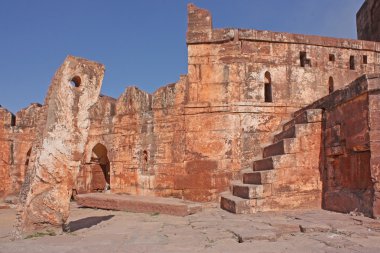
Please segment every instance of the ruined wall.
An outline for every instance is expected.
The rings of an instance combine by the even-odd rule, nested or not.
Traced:
[[[14,115],[4,108],[0,107],[0,197],[4,197],[11,192],[12,186],[11,174],[12,154],[13,156],[12,148],[13,144],[11,140],[11,129],[13,124],[12,119]]]
[[[372,76],[368,82],[369,92],[368,96],[369,102],[369,120],[368,118],[370,132],[369,133],[369,140],[370,138],[369,146],[371,154],[369,169],[370,167],[371,180],[373,184],[372,211],[372,216],[379,218],[380,216],[380,134],[379,136],[380,130],[380,74]]]
[[[38,126],[41,122],[45,109],[41,104],[34,103],[27,107],[23,109],[16,113],[15,121],[15,125],[12,130],[13,154],[13,167],[11,168],[12,186],[12,195],[18,196],[18,194],[25,179],[27,173],[27,169],[31,158],[33,141],[35,140]]]
[[[23,185],[20,196],[20,205],[18,215],[17,236],[35,229],[54,228],[61,230],[69,214],[69,202],[84,151],[90,125],[89,112],[91,108],[96,102],[98,98],[104,73],[104,66],[100,64],[79,58],[68,56],[53,78],[45,102],[46,109],[38,125],[36,140],[34,141],[26,181]]]
[[[377,0],[366,0],[357,14],[357,29],[358,39],[372,41],[376,41],[380,42],[380,2]]]
[[[116,99],[105,96],[100,96],[97,102],[90,110],[90,126],[89,133],[82,162],[76,182],[75,190],[74,194],[78,194],[82,193],[91,192],[101,188],[104,190],[106,182],[99,160],[93,149],[96,145],[100,145],[106,149],[106,155],[109,161],[110,151],[116,148],[114,145],[112,132],[113,128],[113,117],[116,112]]]
[[[303,109],[320,108],[324,110],[322,154],[320,158],[322,180],[323,182],[323,208],[330,210],[342,212],[358,211],[363,213],[368,216],[379,217],[379,190],[378,183],[380,178],[377,146],[378,140],[378,131],[379,103],[380,79],[378,73],[361,77],[340,90],[338,90]]]
[[[43,110],[42,106],[38,104],[31,104],[30,106],[21,110],[15,115],[9,112],[5,108],[0,108],[1,119],[0,130],[1,159],[0,160],[1,173],[0,180],[2,189],[0,191],[0,197],[13,196],[12,201],[17,201],[17,197],[21,188],[22,183],[24,182],[27,168],[31,154],[31,150],[32,144],[36,136],[36,129]]]
[[[271,142],[275,133],[281,130],[281,123],[289,120],[293,112],[341,87],[364,73],[379,71],[379,44],[360,41],[251,30],[233,29],[213,29],[211,15],[208,11],[189,5],[187,41],[188,47],[188,75],[182,77],[177,83],[163,87],[150,95],[134,87],[129,88],[116,100],[114,114],[101,113],[96,117],[92,117],[90,135],[86,148],[86,155],[79,185],[88,190],[91,183],[91,174],[98,165],[91,162],[92,149],[99,143],[105,146],[110,163],[110,175],[111,191],[145,195],[172,196],[199,201],[209,201],[216,200],[220,192],[226,190],[230,180],[237,177],[241,169],[250,167],[253,161],[261,158],[263,148]],[[265,86],[269,87],[269,96],[265,90]]]
[[[213,29],[211,14],[207,11],[190,4],[188,8],[188,29],[187,33],[188,55],[188,90],[186,107],[192,106],[194,116],[186,118],[193,129],[186,129],[186,140],[192,140],[185,148],[188,153],[199,153],[203,156],[200,160],[216,161],[216,172],[223,178],[222,170],[232,172],[251,166],[251,162],[261,158],[262,148],[271,142],[274,134],[280,130],[280,123],[289,120],[292,112],[344,86],[364,73],[373,73],[380,70],[380,47],[378,43],[360,41],[264,31],[237,29]],[[266,88],[269,84],[269,97]]]
[[[343,86],[364,73],[380,72],[380,44],[373,42],[241,29],[213,29],[211,13],[190,4],[188,8],[188,29],[187,34],[188,56],[188,74],[175,83],[161,88],[151,95],[131,86],[117,99],[102,96],[89,110],[89,131],[82,154],[75,157],[81,164],[74,188],[78,193],[100,190],[109,181],[112,192],[147,195],[172,196],[199,201],[212,201],[217,199],[220,192],[226,190],[230,180],[238,177],[240,170],[251,167],[253,161],[262,158],[262,149],[271,143],[274,135],[281,130],[281,124],[289,120],[293,112]],[[3,169],[8,166],[10,154],[17,154],[18,169],[8,167],[2,170],[10,170],[21,183],[28,151],[35,132],[35,124],[43,127],[46,123],[25,123],[22,119],[26,134],[31,133],[28,139],[20,132],[15,135],[15,150],[4,155]],[[20,118],[34,119],[32,110],[20,113]],[[8,129],[0,137],[7,141]],[[4,147],[11,149],[8,142],[3,140]],[[48,98],[55,89],[50,88]],[[19,139],[23,144],[17,145]]]
[[[324,198],[324,206],[326,209],[343,212],[349,212],[355,210],[367,214],[372,214],[372,192],[373,188],[371,179],[370,166],[370,161],[371,153],[369,149],[368,100],[368,95],[364,94],[344,103],[336,105],[333,109],[326,111],[325,141],[326,161],[326,182]]]

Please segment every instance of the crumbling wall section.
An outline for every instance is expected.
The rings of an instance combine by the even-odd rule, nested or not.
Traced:
[[[380,218],[380,134],[380,74],[371,76],[368,82],[368,86],[370,90],[368,97],[369,101],[369,120],[368,118],[370,132],[369,133],[369,140],[370,138],[369,146],[371,154],[370,159],[370,164],[369,166],[370,170],[371,180],[373,184],[372,211],[372,215],[377,218]]]
[[[114,140],[113,133],[113,118],[116,113],[116,99],[106,96],[101,95],[95,105],[90,109],[90,126],[88,139],[86,144],[84,156],[76,182],[73,195],[78,194],[92,192],[96,189],[93,182],[102,180],[105,188],[105,177],[102,178],[102,171],[98,162],[94,161],[94,147],[99,144],[103,145],[106,149],[108,157],[111,155],[111,151],[115,149],[113,141]],[[96,174],[100,174],[97,181]]]
[[[371,74],[359,78],[345,87],[315,102],[302,110],[319,108],[324,110],[323,131],[323,140],[321,162],[321,172],[323,184],[323,208],[329,210],[344,212],[356,211],[361,212],[368,216],[379,217],[379,190],[378,183],[380,178],[378,160],[377,139],[379,110],[378,105],[380,86],[380,78],[378,74]],[[303,111],[295,112],[298,114]]]
[[[14,115],[10,112],[4,108],[0,107],[0,198],[4,197],[9,194],[12,190],[11,167],[13,163],[13,143],[11,138],[12,128],[14,124]]]
[[[104,73],[104,66],[100,64],[79,58],[68,56],[53,78],[45,101],[46,111],[39,130],[36,140],[32,148],[32,163],[29,164],[27,180],[21,192],[21,201],[17,229],[18,235],[32,230],[50,227],[61,229],[69,214],[69,202],[76,177],[78,172],[88,135],[88,131],[90,126],[89,111],[96,102],[98,98]]]

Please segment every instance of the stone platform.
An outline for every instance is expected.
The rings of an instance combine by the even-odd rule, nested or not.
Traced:
[[[76,196],[78,205],[85,207],[97,208],[101,209],[125,211],[148,213],[157,213],[178,216],[186,216],[202,210],[201,204],[174,198],[168,198],[145,196],[135,196],[124,194],[88,193],[90,194],[81,194]]]

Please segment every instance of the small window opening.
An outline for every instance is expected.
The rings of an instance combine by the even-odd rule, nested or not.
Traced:
[[[307,66],[311,67],[311,60],[307,58],[307,53],[303,51],[301,51],[300,54],[300,65],[301,67],[305,67]]]
[[[367,64],[368,63],[368,59],[367,55],[363,55],[363,64]]]
[[[335,55],[333,54],[329,54],[329,61],[331,62],[335,62]]]
[[[142,158],[141,169],[142,173],[147,173],[148,171],[148,152],[145,150],[143,150],[142,154]]]
[[[143,159],[146,164],[148,161],[148,153],[145,149],[143,152]]]
[[[350,68],[351,70],[355,70],[355,60],[354,56],[350,56]]]
[[[272,97],[272,91],[271,78],[271,74],[268,72],[265,73],[264,91],[265,102],[273,102]]]
[[[79,87],[81,84],[81,78],[78,76],[74,76],[70,81],[70,85],[74,87]]]
[[[333,92],[334,90],[334,81],[332,77],[330,76],[328,81],[329,93],[329,94]]]

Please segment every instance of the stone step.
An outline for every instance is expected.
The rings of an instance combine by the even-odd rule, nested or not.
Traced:
[[[76,196],[78,205],[94,208],[112,210],[148,213],[157,213],[178,216],[184,216],[192,214],[202,210],[202,205],[198,203],[183,200],[174,198],[167,198],[147,196],[137,196],[122,194],[91,193],[87,194],[80,194]]]
[[[275,176],[275,170],[266,170],[262,171],[255,171],[245,172],[243,175],[243,183],[246,184],[270,184],[274,182]]]
[[[249,214],[254,213],[252,206],[252,200],[240,198],[241,197],[234,196],[229,192],[224,192],[220,194],[220,207],[223,209],[232,213],[241,214]]]
[[[246,199],[254,199],[263,198],[271,195],[271,184],[265,184],[261,185],[253,184],[245,184],[242,182],[233,181],[232,186],[232,194],[235,196]]]
[[[253,172],[252,168],[247,168],[240,170],[238,174],[235,176],[234,177],[233,181],[242,181],[243,179],[243,175],[246,173]]]
[[[292,126],[286,130],[283,131],[278,134],[277,133],[274,137],[273,143],[275,143],[283,139],[290,138],[296,138],[298,137],[310,135],[314,133],[319,126],[320,129],[320,123],[318,122],[311,122],[313,123],[301,124],[297,124]]]
[[[322,120],[322,109],[307,109],[309,110],[305,110],[297,112],[295,113],[297,114],[294,119],[291,120],[283,125],[283,130],[285,131],[296,124],[303,124],[315,122],[321,122]]]
[[[277,134],[274,136],[273,143],[275,143],[286,138],[292,138],[296,137],[296,128],[294,124],[293,126],[292,126],[286,130],[284,130],[278,134]]]
[[[267,158],[271,156],[287,154],[296,153],[300,151],[299,142],[296,138],[287,138],[268,146],[264,148],[263,153],[263,158]]]
[[[285,168],[292,167],[296,166],[296,154],[286,154],[282,155],[277,155],[273,156],[263,159],[254,161],[253,164],[253,171],[260,171],[271,170],[279,168]],[[249,171],[244,171],[247,172]]]
[[[253,171],[259,171],[268,170],[272,170],[273,168],[273,162],[272,157],[268,157],[270,158],[260,159],[262,160],[257,160],[253,162]]]

